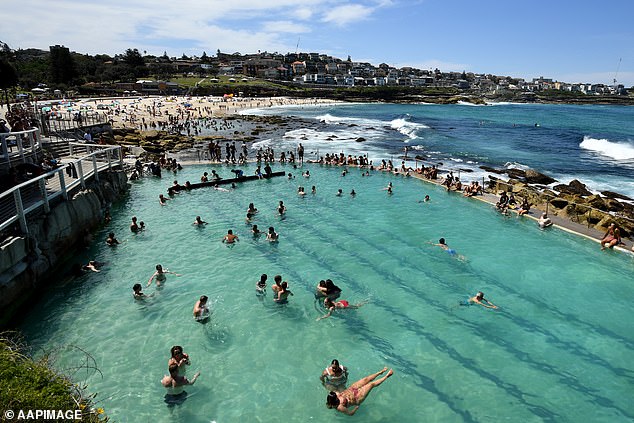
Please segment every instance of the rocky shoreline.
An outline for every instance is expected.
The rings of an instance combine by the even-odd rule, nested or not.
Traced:
[[[486,189],[488,193],[498,195],[502,190],[512,193],[518,198],[527,198],[534,208],[546,211],[552,216],[558,216],[599,231],[604,232],[609,224],[615,222],[621,229],[622,238],[634,239],[634,199],[612,191],[604,191],[599,194],[594,194],[581,182],[574,180],[567,184],[557,184],[554,178],[534,170],[503,169],[481,166],[481,168],[491,174]],[[321,122],[294,117],[247,115],[229,115],[213,119],[224,124],[224,128],[211,135],[189,136],[154,130],[145,131],[118,128],[113,130],[113,142],[126,147],[142,147],[145,153],[140,156],[146,160],[155,160],[162,154],[201,150],[211,141],[247,143],[249,145],[261,140],[282,137],[286,132],[294,129],[327,125]]]
[[[634,199],[611,191],[603,191],[599,194],[592,193],[586,185],[577,180],[573,180],[569,183],[553,185],[557,181],[551,177],[534,170],[506,169],[496,169],[485,166],[480,166],[484,170],[499,175],[507,174],[508,180],[490,175],[487,188],[490,193],[496,194],[503,190],[513,194],[517,197],[526,198],[533,207],[546,211],[551,215],[555,215],[600,231],[604,232],[610,223],[616,223],[620,228],[622,237],[634,240]]]

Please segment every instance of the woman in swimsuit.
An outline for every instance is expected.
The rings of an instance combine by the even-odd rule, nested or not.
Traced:
[[[334,301],[327,296],[324,300],[324,307],[329,310],[327,314],[318,318],[317,320],[325,319],[331,316],[332,312],[336,309],[357,308],[361,307],[364,303],[355,304],[351,304],[346,300]]]
[[[325,369],[320,377],[320,380],[323,386],[330,391],[341,392],[345,390],[345,386],[347,382],[348,376],[348,371],[346,367],[340,365],[337,359],[333,359],[330,366]]]
[[[177,375],[184,376],[186,372],[186,366],[190,366],[190,362],[188,354],[184,353],[182,346],[176,345],[170,349],[171,356],[168,362],[168,368],[175,364],[177,367]]]
[[[609,226],[607,231],[601,241],[601,249],[603,250],[606,248],[612,248],[617,245],[621,242],[620,231],[613,222]]]
[[[153,280],[156,280],[156,284],[159,288],[166,279],[166,274],[172,274],[176,276],[181,276],[181,275],[174,272],[168,271],[167,269],[163,269],[161,264],[157,264],[155,273],[151,276],[147,284],[147,288],[148,287],[152,284]]]
[[[252,214],[255,214],[259,211],[257,210],[259,209],[255,208],[254,203],[250,203],[248,207],[247,212],[248,212]]]
[[[375,380],[378,376],[386,372],[388,369],[386,366],[383,370],[368,376],[354,383],[348,388],[341,392],[331,391],[327,398],[326,406],[329,408],[335,408],[336,410],[345,414],[352,415],[358,410],[359,406],[365,399],[369,393],[373,388],[378,386],[394,373],[392,369],[384,376],[377,380]]]
[[[256,295],[257,295],[261,296],[266,295],[266,282],[268,278],[267,274],[262,274],[259,281],[256,284]]]

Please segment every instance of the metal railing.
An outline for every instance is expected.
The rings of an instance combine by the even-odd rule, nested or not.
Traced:
[[[108,118],[106,114],[98,111],[90,111],[79,114],[72,112],[59,112],[54,116],[43,114],[40,116],[40,120],[43,133],[48,134],[64,133],[73,132],[79,130],[84,131],[86,127],[108,123]]]
[[[10,165],[13,162],[28,162],[39,153],[41,146],[40,132],[38,128],[33,128],[28,130],[15,132],[0,133],[0,164]]]
[[[52,201],[58,199],[68,200],[69,194],[76,189],[85,189],[88,181],[92,179],[99,182],[99,172],[116,168],[123,169],[123,161],[122,150],[120,146],[104,146],[88,144],[70,143],[71,154],[79,154],[83,156],[70,161],[63,166],[18,185],[0,194],[0,232],[4,231],[18,221],[22,234],[28,234],[27,216],[41,209],[47,214],[50,210]]]

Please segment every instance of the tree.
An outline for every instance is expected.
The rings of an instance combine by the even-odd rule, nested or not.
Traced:
[[[148,69],[143,58],[137,49],[127,49],[125,53],[122,58],[122,61],[126,69],[121,69],[122,73],[124,77],[120,79],[130,80],[136,78],[142,77],[148,75]]]
[[[129,66],[135,68],[133,67],[146,66],[143,58],[137,49],[127,49],[122,59],[124,63],[125,63]]]
[[[51,82],[56,83],[68,84],[72,81],[76,74],[76,69],[74,60],[68,48],[60,45],[49,46],[50,57],[49,66],[49,72],[51,76]]]
[[[203,63],[210,63],[210,60],[205,51],[204,50],[200,58],[200,62]]]
[[[4,90],[7,107],[9,107],[8,90],[16,86],[18,82],[18,74],[15,68],[4,58],[0,58],[0,88]]]

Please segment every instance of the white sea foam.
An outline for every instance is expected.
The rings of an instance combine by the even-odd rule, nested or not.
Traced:
[[[592,151],[601,155],[609,157],[616,160],[630,160],[634,159],[634,145],[630,142],[616,142],[605,139],[596,139],[585,135],[583,140],[580,144],[581,148]]]
[[[428,129],[429,127],[423,124],[411,122],[404,118],[398,118],[400,119],[395,119],[390,122],[390,127],[405,135],[411,139],[415,139],[419,136],[415,133],[420,129]]]
[[[488,104],[477,104],[469,102],[463,101],[458,101],[457,104],[460,105],[467,106],[471,106],[478,107],[485,106]]]
[[[513,169],[526,170],[530,169],[530,167],[526,165],[516,162],[508,162],[503,166],[508,169]]]

